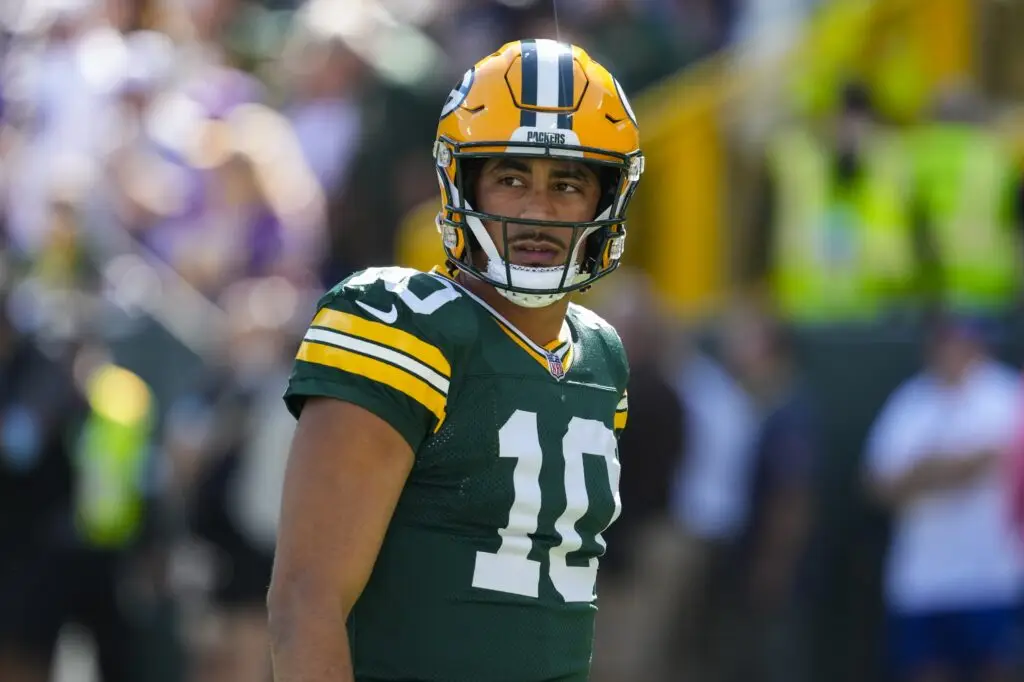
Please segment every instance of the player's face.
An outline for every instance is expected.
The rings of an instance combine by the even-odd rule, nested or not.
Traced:
[[[479,211],[514,218],[576,222],[592,221],[595,217],[600,196],[600,181],[595,171],[583,163],[569,160],[501,157],[486,160],[477,182],[476,195]],[[501,221],[484,221],[487,231],[502,257],[515,265],[549,267],[563,265],[572,248],[573,230],[562,227],[545,227],[508,221],[508,254],[505,250]]]

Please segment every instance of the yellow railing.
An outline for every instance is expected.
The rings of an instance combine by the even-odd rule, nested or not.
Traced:
[[[748,200],[728,185],[730,158],[724,121],[744,107],[751,108],[751,94],[765,73],[735,61],[734,55],[723,52],[656,85],[634,98],[648,167],[630,211],[630,234],[624,263],[647,270],[671,312],[686,318],[713,313],[731,293],[729,225],[732,202]],[[975,31],[971,0],[836,0],[813,19],[800,43],[786,56],[782,71],[787,77],[779,83],[804,111],[826,111],[834,100],[835,84],[854,73],[868,80],[880,95],[881,104],[898,118],[911,118],[919,113],[927,97],[937,84],[973,74]],[[414,267],[430,267],[443,257],[433,220],[438,204],[433,200],[411,211],[402,228],[397,256],[400,263]]]

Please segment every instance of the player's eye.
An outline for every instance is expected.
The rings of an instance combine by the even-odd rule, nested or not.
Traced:
[[[506,186],[513,187],[520,187],[525,186],[524,181],[520,177],[516,176],[509,175],[507,176],[501,176],[498,180],[499,184]]]
[[[570,183],[564,182],[560,182],[555,184],[555,190],[559,192],[570,193],[578,193],[582,191],[579,187]]]

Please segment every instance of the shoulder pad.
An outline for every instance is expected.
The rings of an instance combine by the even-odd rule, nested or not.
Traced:
[[[574,318],[580,323],[592,329],[600,331],[611,332],[617,336],[617,333],[611,325],[596,313],[589,309],[578,304],[572,303],[570,308],[574,314]]]
[[[325,299],[324,303],[340,299],[352,302],[374,318],[386,324],[393,324],[402,319],[407,319],[416,326],[428,321],[424,318],[435,314],[446,305],[462,296],[457,288],[440,279],[410,268],[392,267],[366,269],[351,276],[334,287]]]
[[[306,396],[321,395],[357,403],[391,423],[415,450],[429,432],[444,421],[454,365],[460,352],[450,331],[452,318],[445,313],[461,293],[447,282],[418,271],[400,268],[375,268],[354,274],[330,290],[321,299],[298,352],[285,402],[297,417]]]
[[[473,316],[465,314],[465,298],[458,288],[442,277],[437,277],[414,269],[398,267],[374,267],[355,273],[337,285],[322,298],[319,307],[343,311],[411,333],[444,349],[446,353],[457,354],[457,349],[473,338],[475,333]]]
[[[589,329],[599,338],[602,345],[619,371],[620,388],[624,389],[629,377],[629,366],[624,347],[618,333],[614,327],[597,314],[586,307],[573,303],[569,307],[569,314],[574,322],[584,329]]]

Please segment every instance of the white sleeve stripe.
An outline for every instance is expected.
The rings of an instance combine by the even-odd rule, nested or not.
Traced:
[[[314,342],[323,343],[350,350],[388,362],[403,369],[425,381],[447,396],[450,381],[426,365],[406,355],[377,344],[331,331],[315,328],[310,328],[305,335],[305,340]]]
[[[627,397],[623,397],[618,404],[616,410],[617,411],[628,409],[628,401]]]

